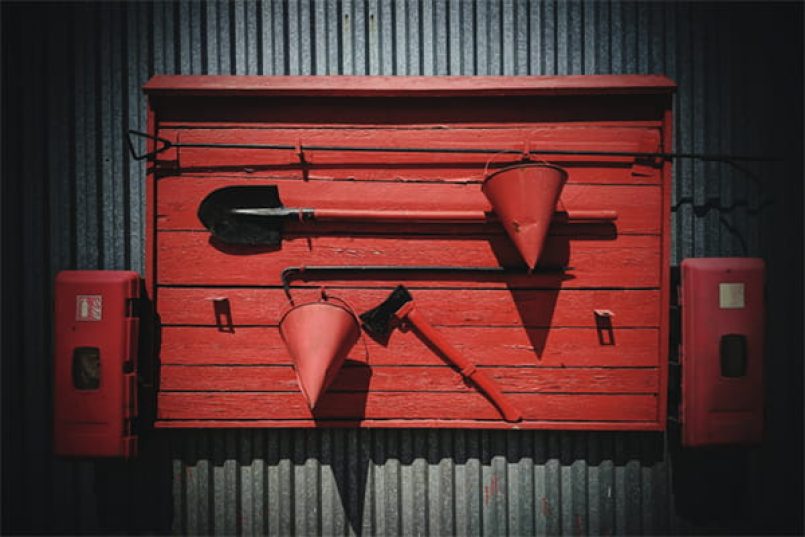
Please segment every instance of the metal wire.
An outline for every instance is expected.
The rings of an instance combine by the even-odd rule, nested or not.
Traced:
[[[132,158],[136,160],[150,159],[171,148],[239,149],[256,150],[329,151],[356,152],[413,153],[438,154],[452,153],[457,154],[497,154],[520,155],[573,156],[630,157],[638,158],[671,160],[676,159],[696,159],[705,161],[732,162],[750,161],[759,162],[781,160],[777,157],[717,154],[665,152],[646,152],[574,150],[533,150],[487,148],[399,147],[367,146],[294,145],[284,144],[227,144],[174,142],[136,130],[128,130],[129,146]],[[135,152],[132,136],[145,138],[163,145],[150,152],[139,154]]]

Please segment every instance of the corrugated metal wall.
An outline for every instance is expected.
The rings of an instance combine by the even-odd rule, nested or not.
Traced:
[[[70,4],[2,4],[3,30],[3,372],[3,531],[49,532],[172,531],[181,533],[396,534],[666,533],[720,523],[707,519],[683,523],[675,513],[681,498],[700,498],[700,511],[718,514],[723,500],[697,492],[744,487],[725,517],[739,526],[767,530],[801,528],[802,342],[802,5],[499,1],[286,0],[271,2],[205,2]],[[675,104],[676,150],[795,155],[783,163],[737,167],[713,162],[679,161],[675,168],[673,261],[704,255],[762,255],[769,264],[768,442],[747,454],[728,454],[733,466],[705,465],[698,484],[680,489],[690,457],[679,456],[662,435],[537,432],[424,431],[241,431],[173,432],[144,439],[144,456],[133,465],[54,460],[50,455],[50,310],[53,276],[63,268],[143,269],[144,166],[128,158],[124,130],[146,126],[141,85],[154,73],[264,74],[517,75],[612,73],[666,73],[680,84]],[[746,482],[734,481],[735,470],[746,475]]]

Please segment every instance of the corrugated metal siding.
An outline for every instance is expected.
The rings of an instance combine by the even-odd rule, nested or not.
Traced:
[[[271,1],[3,5],[3,529],[11,531],[171,531],[183,533],[392,534],[670,533],[678,529],[673,511],[668,448],[660,435],[460,431],[276,431],[176,432],[145,440],[144,456],[134,464],[57,461],[50,458],[50,308],[54,273],[65,268],[143,269],[144,164],[128,159],[124,131],[146,126],[141,85],[154,73],[264,74],[519,75],[606,73],[666,73],[680,84],[675,102],[676,150],[801,154],[802,10],[798,5],[763,7],[744,4],[496,1]],[[801,473],[801,341],[791,336],[801,330],[801,288],[801,157],[787,164],[747,165],[747,170],[713,162],[679,161],[675,167],[672,262],[701,255],[762,255],[769,263],[770,342],[769,347],[769,441],[751,457],[753,488],[746,517],[765,528],[788,528],[793,517],[779,512],[794,491]],[[791,419],[800,426],[789,440]]]
[[[281,430],[269,432],[245,430],[241,431],[172,433],[174,454],[174,530],[183,533],[230,533],[392,535],[600,534],[668,532],[669,524],[667,466],[664,462],[662,435],[525,432],[387,430]]]

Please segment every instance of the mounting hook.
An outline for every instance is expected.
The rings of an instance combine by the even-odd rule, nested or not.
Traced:
[[[131,155],[134,160],[143,160],[152,158],[161,153],[171,148],[173,144],[170,140],[156,136],[140,131],[129,129],[127,133],[127,141]],[[157,146],[153,151],[140,154],[137,153],[134,146],[134,142],[132,137],[144,138],[155,142],[155,144],[162,144],[162,147]]]

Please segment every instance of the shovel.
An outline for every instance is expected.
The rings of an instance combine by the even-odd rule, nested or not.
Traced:
[[[555,205],[566,177],[565,172],[556,167],[539,165],[519,165],[496,171],[487,178],[482,189],[497,212],[493,215],[480,210],[471,211],[340,209],[289,208],[284,206],[280,199],[278,187],[274,185],[260,186],[232,186],[213,191],[202,202],[198,211],[199,220],[217,239],[229,244],[279,246],[282,239],[283,224],[290,219],[313,222],[424,223],[448,223],[457,224],[499,222],[514,243],[530,270],[536,266],[550,221],[582,223],[609,222],[617,220],[617,212],[611,210],[554,212]]]
[[[373,337],[380,340],[386,340],[392,329],[400,323],[409,323],[421,338],[439,350],[446,360],[457,368],[463,376],[475,384],[495,406],[507,422],[517,422],[522,420],[522,413],[506,397],[493,379],[460,354],[422,315],[416,308],[415,301],[405,286],[399,285],[383,303],[360,315],[364,330]]]

